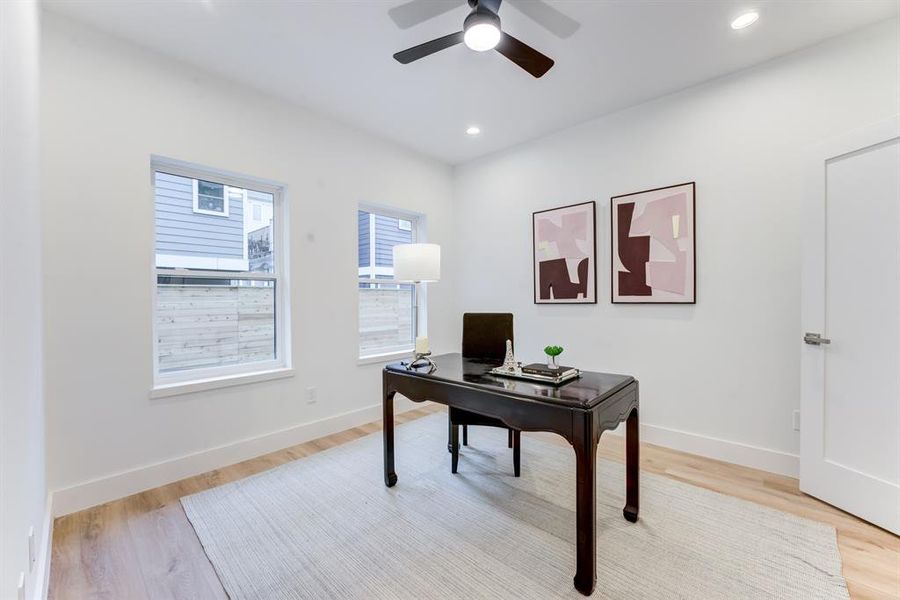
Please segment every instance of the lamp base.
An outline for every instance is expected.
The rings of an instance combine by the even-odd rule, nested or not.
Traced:
[[[413,361],[407,362],[400,362],[409,370],[417,370],[424,367],[428,367],[428,374],[436,370],[436,364],[430,359],[431,352],[426,353],[414,353]]]

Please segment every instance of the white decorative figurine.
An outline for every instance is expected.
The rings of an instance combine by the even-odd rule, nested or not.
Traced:
[[[521,369],[518,362],[516,361],[513,353],[511,340],[506,340],[506,352],[504,362],[502,366],[503,370],[510,373],[519,373]]]

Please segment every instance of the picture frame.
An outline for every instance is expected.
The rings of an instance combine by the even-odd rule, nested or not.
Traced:
[[[533,289],[534,304],[597,304],[596,239],[596,202],[589,201],[535,212],[532,219]]]
[[[610,296],[612,304],[696,304],[697,293],[696,276],[696,184],[692,181],[684,183],[615,196],[610,199]]]

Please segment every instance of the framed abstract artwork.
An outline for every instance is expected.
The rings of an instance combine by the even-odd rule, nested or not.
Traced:
[[[682,184],[611,197],[611,299],[613,303],[694,304],[696,299],[695,182]]]
[[[533,256],[534,302],[538,304],[591,304],[597,302],[596,275],[595,201],[582,203],[533,213]]]

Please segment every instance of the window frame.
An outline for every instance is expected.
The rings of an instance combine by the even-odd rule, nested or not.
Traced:
[[[150,193],[153,210],[153,250],[151,254],[151,311],[153,374],[152,397],[165,396],[289,376],[293,373],[291,365],[291,348],[289,258],[287,186],[281,183],[159,156],[152,155],[150,162]],[[157,289],[159,276],[165,276],[218,279],[261,280],[274,282],[275,322],[275,359],[214,367],[207,367],[164,373],[159,370],[157,319]],[[268,273],[246,271],[156,267],[155,181],[157,171],[193,179],[193,186],[196,193],[198,179],[223,184],[228,199],[228,188],[240,188],[246,194],[246,188],[273,195],[273,218],[274,272]]]
[[[199,203],[200,194],[199,193],[199,178],[193,178],[192,183],[193,209],[194,213],[227,218],[230,216],[230,197],[232,192],[239,190],[242,192],[243,200],[246,204],[246,190],[227,185],[223,183],[223,212],[200,208]],[[208,183],[222,183],[205,179],[202,180]]]
[[[377,279],[379,269],[375,263],[375,246],[376,232],[374,216],[378,215],[393,218],[411,223],[411,243],[425,242],[425,214],[381,205],[360,203],[357,208],[357,216],[360,211],[370,214],[369,235],[369,267],[358,267],[359,232],[357,227],[357,348],[358,364],[367,364],[404,356],[412,352],[415,346],[415,338],[408,344],[380,347],[364,352],[360,346],[361,342],[359,317],[360,293],[359,284],[412,286],[413,338],[416,333],[416,320],[418,324],[418,335],[427,335],[426,283],[417,284],[397,280],[392,277],[388,279]],[[364,277],[364,270],[369,270],[369,277]]]

